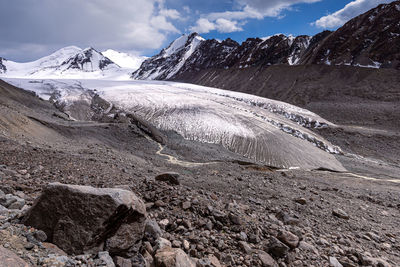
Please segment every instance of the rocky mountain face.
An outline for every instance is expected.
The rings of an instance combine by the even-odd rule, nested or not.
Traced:
[[[142,66],[137,71],[133,73],[132,77],[136,79],[153,79],[158,80],[171,79],[187,72],[193,72],[206,69],[215,68],[227,69],[230,68],[246,68],[254,66],[268,66],[278,64],[286,64],[293,65],[298,63],[310,44],[312,37],[306,36],[286,36],[282,34],[264,38],[250,38],[241,44],[228,38],[224,41],[210,40],[204,40],[196,33],[192,33],[190,36],[184,35],[176,40],[166,49],[162,50],[161,53],[143,62]],[[181,45],[178,49],[172,50],[168,48],[178,45],[177,44]],[[182,38],[188,41],[183,43]],[[170,53],[166,52],[168,49]]]
[[[6,67],[3,63],[3,59],[4,60],[1,56],[0,59],[0,73],[2,73],[6,72]]]
[[[132,77],[138,79],[169,79],[173,77],[182,67],[188,58],[189,59],[196,50],[201,43],[205,41],[204,39],[200,37],[197,33],[194,33],[190,35],[184,35],[177,39],[173,42],[166,48],[162,50],[159,54],[149,59],[144,61],[140,69],[133,73]]]
[[[184,35],[173,42],[168,48],[163,50],[157,55],[145,61],[139,69],[133,73],[132,77],[138,79],[173,80],[186,73],[190,73],[208,69],[239,69],[255,67],[261,68],[279,64],[290,65],[318,64],[333,65],[346,65],[377,68],[389,68],[400,69],[400,17],[400,1],[396,1],[390,4],[381,5],[351,20],[335,32],[325,31],[311,37],[305,35],[294,37],[281,34],[263,38],[250,38],[241,44],[229,39],[222,41],[202,39],[196,32],[188,36]]]
[[[63,70],[76,69],[90,72],[95,71],[103,70],[107,67],[113,65],[116,67],[119,67],[115,63],[106,57],[101,54],[101,53],[90,47],[83,50],[79,52],[73,56],[64,61],[59,68]]]
[[[391,68],[400,69],[400,1],[395,1],[389,4],[383,4],[351,20],[339,29],[320,41],[319,45],[315,47],[309,55],[303,59],[302,63],[337,65],[368,66],[378,68]]]

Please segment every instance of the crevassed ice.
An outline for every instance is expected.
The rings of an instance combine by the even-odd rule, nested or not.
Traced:
[[[331,153],[338,153],[340,150],[306,127],[318,127],[322,125],[334,125],[317,115],[307,110],[282,102],[245,94],[212,88],[180,83],[148,81],[120,81],[92,80],[45,80],[34,83],[24,80],[9,80],[14,84],[18,83],[23,88],[29,89],[41,95],[49,95],[53,92],[58,91],[59,101],[72,102],[82,96],[90,96],[87,92],[95,89],[100,96],[122,110],[133,113],[149,121],[162,130],[172,130],[190,140],[202,142],[220,144],[229,150],[256,161],[280,168],[299,167],[309,169],[323,167],[338,170],[345,170]]]

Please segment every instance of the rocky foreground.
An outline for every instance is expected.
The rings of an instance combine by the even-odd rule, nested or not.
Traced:
[[[17,187],[2,183],[0,194],[0,258],[5,266],[213,266],[398,266],[400,257],[399,252],[400,233],[398,228],[399,202],[391,203],[379,198],[357,195],[344,189],[321,184],[315,185],[306,180],[293,180],[292,173],[279,177],[268,172],[263,174],[259,184],[245,183],[244,191],[257,191],[257,187],[265,187],[265,194],[254,197],[242,198],[240,192],[235,194],[195,188],[181,184],[182,178],[178,173],[165,173],[161,175],[147,175],[135,186],[124,185],[113,188],[99,188],[51,183],[35,193],[22,185]],[[14,170],[10,167],[2,165],[0,172],[3,177],[17,181],[44,173],[43,167]],[[287,193],[273,190],[287,185]],[[235,180],[243,181],[246,175],[241,178],[231,173]],[[216,172],[213,177],[217,179],[222,175]],[[353,203],[348,206],[341,203]]]

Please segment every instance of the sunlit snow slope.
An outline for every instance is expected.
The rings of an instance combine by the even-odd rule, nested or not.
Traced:
[[[260,162],[273,166],[283,168],[297,167],[309,169],[322,167],[338,170],[343,170],[342,166],[335,158],[333,154],[340,153],[339,149],[308,129],[312,127],[327,127],[330,123],[313,113],[289,104],[250,95],[211,88],[181,83],[138,81],[72,80],[36,80],[6,79],[12,84],[35,92],[44,99],[56,98],[66,104],[67,110],[70,103],[74,101],[90,101],[94,91],[103,98],[127,112],[132,112],[151,122],[160,129],[175,131],[187,139],[202,142],[220,144],[232,151]]]
[[[129,69],[136,70],[139,68],[143,61],[147,59],[149,57],[142,56],[138,56],[131,54],[120,52],[110,49],[109,48],[108,50],[101,52],[104,56],[108,58],[121,67]]]

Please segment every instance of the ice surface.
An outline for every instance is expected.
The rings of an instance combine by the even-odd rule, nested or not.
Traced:
[[[273,166],[281,168],[297,167],[309,169],[323,167],[338,170],[344,169],[331,153],[340,153],[340,150],[318,135],[308,129],[312,127],[325,127],[333,124],[307,110],[282,102],[245,94],[212,88],[181,83],[146,81],[71,80],[47,80],[9,79],[8,82],[26,89],[34,91],[43,98],[48,99],[52,96],[57,98],[57,101],[64,101],[67,106],[73,101],[82,100],[90,101],[90,92],[96,92],[103,98],[124,111],[133,113],[151,122],[159,129],[175,131],[187,139],[202,142],[219,144],[232,151],[254,160]]]

